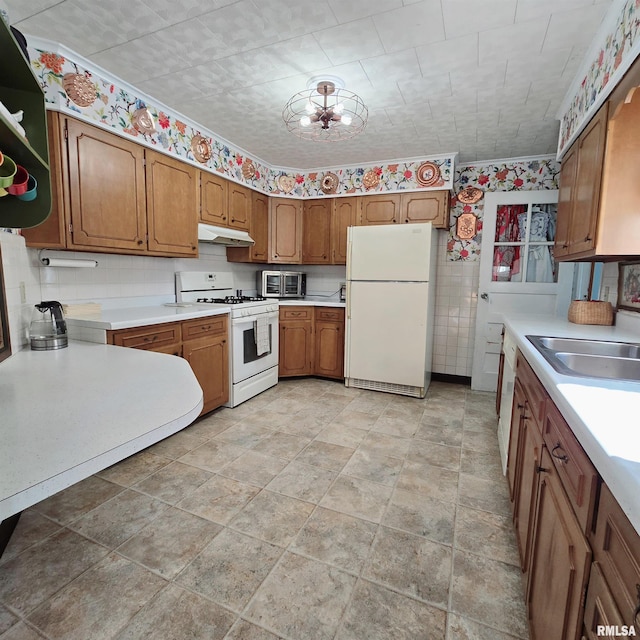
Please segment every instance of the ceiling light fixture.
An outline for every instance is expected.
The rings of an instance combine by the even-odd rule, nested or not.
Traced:
[[[283,118],[288,130],[303,139],[322,142],[338,141],[354,137],[365,128],[368,116],[368,110],[361,98],[353,92],[344,89],[344,83],[339,78],[323,76],[322,78],[312,78],[307,84],[307,89],[292,96],[283,109]]]

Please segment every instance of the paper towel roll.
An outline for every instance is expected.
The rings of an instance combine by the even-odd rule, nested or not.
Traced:
[[[98,263],[96,260],[86,259],[70,259],[54,258],[42,257],[41,260],[42,264],[46,266],[57,267],[92,268],[97,267]]]

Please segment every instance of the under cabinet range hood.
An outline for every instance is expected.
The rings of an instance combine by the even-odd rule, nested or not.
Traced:
[[[223,244],[229,246],[249,246],[254,244],[254,241],[247,232],[239,230],[215,226],[207,224],[198,223],[198,242],[205,242]]]

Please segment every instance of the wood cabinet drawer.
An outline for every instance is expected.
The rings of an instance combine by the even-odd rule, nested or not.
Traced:
[[[182,339],[185,341],[206,336],[223,335],[227,334],[227,315],[220,315],[200,318],[182,322]]]
[[[522,385],[526,392],[529,408],[528,414],[532,417],[538,429],[542,434],[543,424],[546,408],[546,403],[548,395],[538,378],[522,354],[518,352],[516,372],[516,377],[521,380]]]
[[[343,308],[331,308],[315,307],[315,320],[323,320],[344,321],[344,317],[345,313]]]
[[[181,341],[181,328],[179,323],[169,323],[171,324],[154,325],[143,327],[138,327],[108,332],[108,340],[110,344],[132,348],[145,349],[157,349],[171,345],[179,345]]]
[[[603,484],[601,488],[595,534],[590,538],[595,559],[597,561],[625,625],[635,625],[636,630],[640,630],[640,614],[637,609],[640,605],[640,537],[631,524],[607,486]]]
[[[551,458],[583,532],[587,535],[592,528],[596,497],[598,478],[597,471],[575,437],[573,433],[553,402],[549,401],[547,405],[547,411],[543,433],[544,442],[551,455]]]
[[[279,316],[280,320],[298,320],[313,319],[313,307],[295,306],[290,307],[281,307],[279,311]]]

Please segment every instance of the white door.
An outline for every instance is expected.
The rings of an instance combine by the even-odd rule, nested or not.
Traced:
[[[432,240],[432,226],[429,222],[424,224],[384,225],[349,227],[347,269],[347,279],[355,280],[392,281],[428,281]]]
[[[553,249],[557,212],[558,190],[512,192],[489,192],[485,196],[474,352],[472,375],[472,388],[478,390],[495,391],[497,387],[498,367],[502,340],[503,316],[512,314],[556,315],[559,309],[568,307],[571,295],[573,265],[568,263],[556,263],[553,258]]]
[[[345,377],[419,387],[424,387],[426,368],[427,338],[428,301],[429,285],[425,283],[414,283],[360,282],[348,281],[348,304],[345,364]]]

